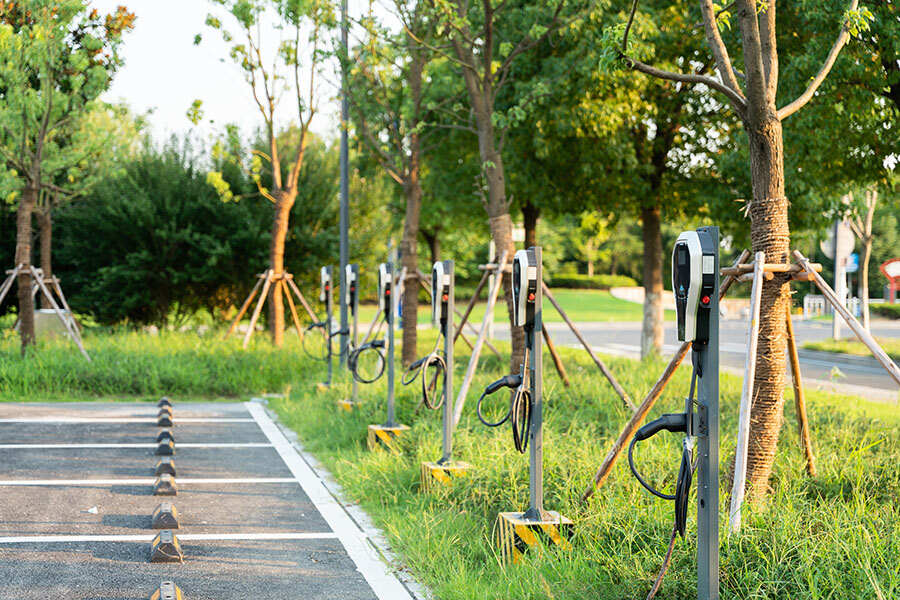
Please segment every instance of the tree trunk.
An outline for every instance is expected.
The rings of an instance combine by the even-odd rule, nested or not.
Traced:
[[[407,181],[404,187],[406,195],[406,210],[403,236],[400,243],[401,263],[406,269],[406,280],[402,298],[403,324],[402,343],[402,362],[405,368],[417,359],[417,326],[418,304],[418,264],[417,241],[421,208],[422,190],[419,178],[419,149],[418,136],[414,134],[411,137],[411,166]]]
[[[595,262],[593,258],[595,254],[594,251],[595,250],[594,246],[595,240],[591,239],[587,241],[585,246],[587,258],[586,262],[587,264],[587,273],[588,277],[593,277],[595,270]]]
[[[767,492],[783,417],[785,374],[786,325],[784,317],[790,300],[789,277],[785,274],[776,274],[773,280],[764,282],[761,299],[758,348],[751,413],[751,428],[748,440],[747,473],[746,492],[749,499],[759,500]],[[752,251],[765,253],[767,263],[785,263],[789,261],[790,237],[788,218],[788,202],[784,190],[783,145],[782,126],[771,110],[755,124],[752,118],[745,123],[749,143],[753,200],[750,208]]]
[[[280,277],[284,272],[284,250],[286,237],[289,227],[289,216],[297,194],[296,190],[290,191],[279,191],[274,194],[277,200],[274,209],[274,214],[270,252],[270,268],[276,277]],[[285,322],[283,296],[281,292],[281,286],[276,283],[271,286],[269,294],[269,305],[270,327],[273,344],[277,347],[282,346]]]
[[[28,345],[35,343],[35,326],[34,305],[32,293],[33,279],[28,269],[31,265],[32,241],[32,215],[37,201],[38,189],[34,183],[27,183],[17,211],[17,229],[15,263],[25,269],[18,275],[19,332],[21,340],[21,351],[24,357]]]
[[[423,237],[429,248],[430,257],[432,265],[440,259],[440,228],[436,227],[432,232],[425,230],[420,230]]]
[[[641,215],[643,239],[643,281],[645,293],[641,341],[641,358],[661,354],[663,343],[663,272],[663,257],[661,233],[661,210],[659,206],[642,208]]]
[[[40,229],[40,264],[45,280],[52,278],[52,213],[49,207],[38,212],[38,221]],[[41,302],[42,308],[47,309],[53,308],[47,298],[41,295],[42,300]]]
[[[540,214],[540,208],[527,201],[522,207],[524,231],[525,235],[524,244],[525,248],[537,246],[537,236],[536,231]]]

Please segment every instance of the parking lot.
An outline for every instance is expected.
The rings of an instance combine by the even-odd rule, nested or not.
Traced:
[[[271,419],[261,403],[186,404],[173,401],[174,427],[157,426],[157,407],[150,403],[0,404],[0,598],[22,600],[145,600],[165,579],[177,583],[186,599],[399,599],[411,597],[403,584],[392,575],[363,532]],[[174,531],[183,551],[183,562],[151,563],[152,513],[162,501],[176,507],[180,527]],[[158,433],[169,428],[174,437],[177,496],[155,496]]]

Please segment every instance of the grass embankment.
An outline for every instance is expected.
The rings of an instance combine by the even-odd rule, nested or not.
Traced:
[[[419,462],[439,457],[439,415],[419,408],[414,389],[398,387],[397,407],[400,421],[413,427],[405,439],[405,452],[398,456],[364,450],[366,425],[384,421],[384,381],[362,388],[363,403],[352,415],[335,409],[334,400],[345,396],[348,385],[337,385],[325,394],[314,389],[321,376],[318,369],[303,369],[306,379],[285,400],[273,400],[273,407],[335,476],[351,499],[360,503],[386,532],[404,564],[442,600],[497,599],[644,598],[661,563],[672,524],[673,505],[649,496],[630,475],[625,459],[619,461],[609,481],[586,506],[577,500],[629,415],[584,354],[563,348],[573,385],[564,389],[545,359],[545,508],[561,511],[575,521],[573,551],[530,555],[524,565],[503,569],[490,539],[496,512],[527,508],[527,457],[514,452],[508,426],[489,431],[477,421],[473,404],[484,384],[505,373],[506,363],[486,354],[455,439],[455,456],[476,466],[468,478],[431,496],[419,491]],[[900,502],[900,420],[895,407],[869,404],[864,400],[809,391],[807,399],[820,476],[808,479],[796,438],[793,404],[788,398],[784,433],[772,480],[773,491],[766,505],[745,510],[744,533],[728,542],[722,534],[721,568],[722,598],[900,598]],[[692,503],[687,541],[679,540],[659,598],[695,598],[695,509]],[[680,456],[680,435],[661,435],[640,447],[636,457],[644,471],[656,485],[671,488]],[[740,379],[722,375],[722,469],[725,473],[734,447]],[[637,397],[648,391],[663,365],[610,358],[608,363],[625,388]],[[689,373],[682,368],[650,418],[682,409]],[[727,485],[720,485],[723,525],[726,521]],[[464,367],[465,354],[458,359],[457,384]]]
[[[642,304],[630,302],[613,297],[608,291],[594,290],[558,289],[551,291],[569,318],[576,322],[604,322],[621,321],[640,322],[643,317]],[[473,308],[469,321],[477,325],[482,321],[485,313],[487,291],[481,294],[481,301]],[[562,322],[562,319],[549,301],[544,299],[543,321],[550,323]],[[424,296],[420,299],[419,323],[430,323],[430,306]],[[360,307],[360,321],[368,324],[374,317],[376,308],[373,304]],[[494,322],[503,323],[507,321],[505,306],[501,296],[495,309]],[[464,311],[469,299],[457,299],[457,309]],[[674,319],[674,311],[666,311],[666,319]]]
[[[871,352],[866,345],[857,340],[845,339],[838,340],[832,339],[823,340],[804,343],[803,348],[811,350],[838,353],[842,353],[860,356],[871,356]],[[894,338],[875,338],[883,350],[895,361],[900,361],[900,339]]]
[[[123,331],[111,333],[101,330],[87,330],[83,339],[92,360],[88,363],[71,342],[61,339],[37,343],[24,360],[20,355],[18,336],[8,335],[0,342],[0,401],[87,400],[100,398],[145,399],[168,395],[197,399],[244,398],[251,392],[282,392],[298,375],[297,367],[302,353],[294,337],[290,335],[284,349],[278,352],[272,347],[265,332],[258,332],[247,351],[242,350],[238,336],[222,342],[222,331],[210,332],[203,336],[190,332],[162,332],[157,335]]]

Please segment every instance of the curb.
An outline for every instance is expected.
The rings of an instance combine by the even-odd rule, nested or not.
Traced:
[[[823,351],[804,349],[798,349],[798,354],[800,358],[805,358],[825,361],[848,365],[857,366],[869,367],[877,369],[884,369],[879,361],[871,356],[860,356],[841,353]]]

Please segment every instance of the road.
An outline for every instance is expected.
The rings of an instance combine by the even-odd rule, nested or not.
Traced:
[[[800,361],[804,384],[811,387],[856,394],[883,400],[899,400],[898,386],[881,366],[864,360],[844,361],[830,355],[801,351]],[[640,322],[607,323],[577,323],[578,328],[597,352],[638,358],[640,353]],[[721,320],[720,329],[720,361],[725,370],[740,373],[744,370],[748,322],[740,319]],[[794,320],[794,326],[798,345],[831,337],[831,322]],[[553,323],[547,325],[554,341],[559,345],[580,347],[578,340],[564,323]],[[878,320],[872,323],[871,329],[874,336],[900,338],[900,322]],[[670,357],[680,345],[676,338],[674,323],[666,323],[663,353]],[[497,326],[494,334],[500,339],[509,339],[509,329]],[[832,377],[832,369],[836,366],[844,376]]]

